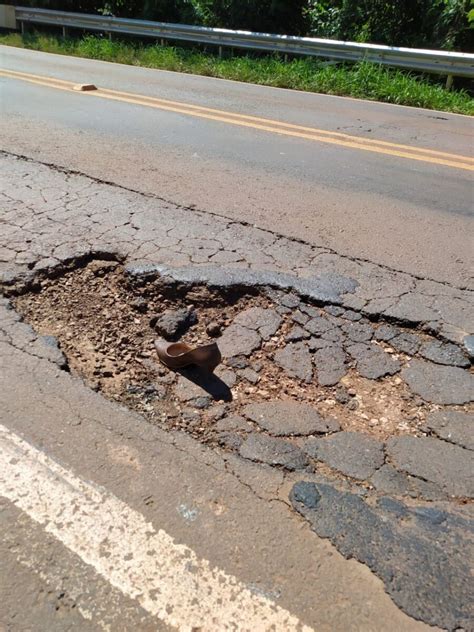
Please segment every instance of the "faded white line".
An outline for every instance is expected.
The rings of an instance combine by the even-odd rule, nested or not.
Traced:
[[[191,548],[174,542],[173,538],[163,530],[157,530],[139,513],[104,489],[82,480],[0,424],[0,494],[20,508],[124,594],[136,600],[144,609],[167,624],[184,631],[199,629],[207,632],[227,630],[257,632],[269,630],[282,631],[298,630],[311,632],[311,628],[304,625],[293,615],[265,597],[256,595],[234,577],[210,565],[209,561],[199,558]]]

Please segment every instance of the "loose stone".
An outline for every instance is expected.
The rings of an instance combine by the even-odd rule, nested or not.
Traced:
[[[212,403],[212,397],[209,395],[204,395],[201,397],[196,397],[189,400],[188,401],[190,405],[200,409],[209,408],[209,407]]]
[[[206,329],[206,333],[211,337],[216,337],[220,336],[222,329],[221,325],[218,323],[214,321],[212,321],[207,325]]]
[[[390,345],[399,351],[400,351],[409,355],[415,355],[419,349],[421,341],[417,335],[405,332],[404,332],[397,335],[390,340]]]
[[[316,366],[319,385],[326,386],[332,386],[338,383],[341,378],[347,373],[347,363],[346,365],[347,356],[341,347],[332,346],[320,349],[314,354],[314,362]]]
[[[335,419],[322,417],[316,409],[309,405],[290,401],[272,401],[268,402],[251,404],[244,407],[243,414],[256,423],[263,429],[275,436],[305,435],[334,432],[340,430],[340,425]]]
[[[247,369],[240,370],[238,373],[240,377],[244,379],[253,384],[257,384],[260,378],[257,372],[250,368],[245,368]]]
[[[189,400],[190,405],[191,405],[198,409],[204,409],[208,408],[211,404],[213,399],[209,396],[202,396],[200,397],[194,398]]]
[[[468,449],[474,450],[474,414],[458,411],[440,410],[431,413],[428,417],[426,423],[426,429],[434,433],[440,438]]]
[[[294,294],[281,294],[279,297],[279,302],[286,307],[291,308],[295,308],[299,306],[300,302],[300,300],[298,296]]]
[[[261,345],[261,337],[256,331],[252,330],[235,323],[233,323],[225,330],[222,336],[219,340],[219,347],[224,358],[243,355],[248,356]]]
[[[225,404],[215,404],[207,413],[208,418],[215,420],[218,420],[222,418],[225,414],[227,409]]]
[[[378,379],[387,375],[392,375],[396,373],[400,370],[401,366],[399,361],[393,358],[379,346],[375,344],[366,345],[362,343],[358,343],[348,347],[347,349],[351,356],[356,360],[358,372],[364,377],[371,379]]]
[[[352,310],[345,310],[342,315],[343,315],[343,319],[344,318],[351,321],[357,321],[361,320],[362,316],[360,313]]]
[[[159,316],[152,319],[151,323],[157,333],[167,339],[171,339],[184,331],[197,322],[197,315],[194,309],[189,310],[184,308],[183,309],[171,310],[167,310]]]
[[[466,356],[457,345],[449,343],[442,343],[438,341],[433,341],[428,343],[423,344],[420,350],[420,354],[422,357],[438,364],[453,366],[464,368],[470,366],[470,362]]]
[[[184,408],[181,412],[181,416],[190,426],[199,425],[201,418],[199,412],[198,412],[192,408]]]
[[[276,333],[281,323],[281,317],[274,309],[266,309],[259,307],[252,307],[238,314],[234,320],[234,323],[241,326],[249,329],[258,331],[261,336],[264,340],[267,340]]]
[[[220,445],[229,449],[229,450],[236,451],[241,447],[244,440],[241,436],[236,433],[232,432],[221,432],[218,436],[218,440]]]
[[[345,337],[343,332],[339,328],[335,328],[327,331],[320,335],[322,338],[330,341],[334,344],[336,343],[340,345],[345,341]]]
[[[322,338],[316,337],[312,337],[307,341],[308,348],[312,351],[329,347],[335,346],[335,343],[333,341]]]
[[[308,321],[305,325],[305,328],[312,334],[319,336],[333,329],[334,329],[334,325],[324,318],[320,316],[316,316]]]
[[[459,368],[439,365],[412,358],[409,366],[403,369],[401,375],[412,391],[427,401],[437,404],[463,404],[468,403],[474,399],[474,377],[467,371]]]
[[[298,310],[297,311],[293,313],[291,317],[293,321],[299,324],[300,325],[305,325],[308,321],[310,316]]]
[[[474,358],[474,335],[469,335],[464,337],[463,342],[464,348],[468,355],[471,360],[473,360]]]
[[[308,469],[309,462],[306,456],[300,448],[286,440],[267,436],[261,434],[253,433],[244,441],[240,447],[240,455],[244,458],[254,461],[265,463],[274,466],[281,466],[291,470],[297,470]]]
[[[374,486],[377,491],[398,496],[408,496],[414,498],[420,498],[428,501],[443,500],[447,498],[446,493],[437,485],[431,482],[420,479],[399,471],[389,464],[385,464],[371,477],[370,482]]]
[[[220,379],[229,389],[233,387],[237,381],[237,377],[235,372],[229,369],[224,366],[219,366],[214,372],[214,376]]]
[[[182,375],[179,375],[178,380],[176,384],[173,388],[176,397],[182,401],[188,401],[202,397],[206,397],[210,398],[209,394],[200,386]]]
[[[243,356],[232,356],[227,359],[227,364],[233,368],[238,369],[243,369],[249,366],[249,362],[247,358]]]
[[[347,408],[352,411],[355,411],[359,406],[358,400],[354,398],[347,403]]]
[[[341,316],[345,311],[344,309],[338,306],[332,305],[324,307],[324,311],[331,315],[335,317]]]
[[[216,429],[220,432],[233,432],[237,431],[250,432],[253,430],[253,425],[241,416],[237,415],[232,415],[223,418],[217,421],[215,425]]]
[[[435,438],[425,437],[399,436],[401,437],[391,437],[387,442],[386,451],[394,466],[398,469],[436,484],[446,492],[452,496],[474,498],[474,454],[471,450],[467,450],[447,442]]]
[[[137,311],[141,313],[145,313],[147,310],[148,305],[146,300],[143,298],[139,297],[131,302],[131,307]]]
[[[361,433],[345,431],[327,437],[310,439],[304,444],[304,450],[308,455],[321,461],[348,476],[361,480],[365,480],[372,476],[377,469],[383,465],[384,461],[383,444],[368,436]]]
[[[341,386],[336,389],[335,396],[335,398],[337,402],[344,405],[348,403],[351,399],[351,397],[348,392],[347,389],[342,386]]]
[[[320,310],[312,305],[308,305],[304,303],[300,303],[300,310],[302,311],[312,318],[320,316]]]
[[[309,338],[311,334],[306,330],[298,326],[294,326],[288,333],[285,337],[285,340],[289,342],[294,342]]]
[[[371,325],[364,323],[352,322],[342,324],[341,329],[351,341],[356,342],[368,342],[372,339],[374,331]]]
[[[385,341],[389,341],[394,338],[397,334],[398,330],[394,327],[387,324],[383,324],[375,330],[374,337],[376,340]]]
[[[44,342],[45,348],[45,357],[51,362],[55,363],[58,367],[62,369],[66,367],[68,363],[65,356],[61,350],[57,338],[54,336],[48,335],[40,336],[40,340]]]
[[[310,382],[312,378],[312,367],[311,356],[307,347],[303,342],[288,343],[283,349],[277,350],[274,357],[276,363],[292,377],[295,377],[306,382]]]

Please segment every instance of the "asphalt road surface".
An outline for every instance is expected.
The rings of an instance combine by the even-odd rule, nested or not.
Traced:
[[[472,122],[467,117],[269,88],[37,53],[1,47],[1,155],[0,280],[7,297],[29,288],[31,301],[73,265],[80,271],[90,258],[91,287],[124,263],[137,283],[158,263],[172,276],[193,273],[218,292],[247,278],[257,293],[261,284],[287,288],[288,293],[274,293],[276,314],[301,324],[298,343],[289,343],[284,330],[267,342],[246,309],[234,336],[237,345],[252,337],[265,362],[283,358],[274,380],[249,356],[250,378],[229,361],[253,352],[228,352],[224,374],[235,397],[226,404],[191,396],[193,383],[163,372],[134,338],[125,339],[128,366],[149,358],[153,372],[153,406],[167,418],[165,426],[124,405],[107,391],[107,380],[120,374],[114,350],[125,337],[110,336],[109,295],[103,295],[94,330],[111,342],[111,370],[99,360],[97,344],[88,335],[77,301],[89,308],[82,286],[62,311],[80,323],[81,354],[96,359],[100,377],[87,385],[64,354],[73,334],[62,325],[54,286],[49,324],[33,329],[25,312],[7,298],[0,298],[0,632],[88,630],[192,631],[411,632],[470,629],[473,618],[467,576],[472,513],[472,441],[473,383],[472,270]],[[336,460],[319,453],[307,460],[302,447],[327,429],[288,427],[304,418],[296,411],[272,428],[249,426],[240,413],[242,391],[250,398],[306,400],[330,409]],[[202,443],[188,428],[222,420],[219,444]],[[166,382],[173,403],[184,388],[185,397],[168,419],[159,391]],[[421,426],[431,412],[461,417],[431,431]],[[163,307],[136,300],[152,347],[151,310]],[[323,381],[322,373],[335,362],[350,381]],[[311,357],[306,341],[310,334],[326,348],[325,336],[336,343]],[[300,300],[298,293],[326,306],[324,313]],[[293,371],[304,362],[310,377],[302,382]],[[389,434],[414,434],[394,446]],[[85,83],[98,86],[93,92],[74,89]],[[41,285],[27,286],[36,273]]]
[[[180,204],[249,223],[331,249],[340,254],[374,262],[419,276],[463,287],[473,287],[472,175],[473,129],[471,118],[432,111],[257,86],[176,73],[157,71],[1,47],[1,65],[3,69],[40,76],[42,84],[8,76],[2,78],[2,149],[72,169],[143,192],[150,192]],[[113,98],[71,91],[73,83],[89,83],[121,93]],[[52,87],[50,78],[71,82],[67,91]],[[161,101],[139,100],[141,94]]]

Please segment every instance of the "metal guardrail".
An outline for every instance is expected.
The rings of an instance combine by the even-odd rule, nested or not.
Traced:
[[[363,60],[401,68],[453,76],[461,76],[474,78],[474,55],[466,53],[404,48],[313,38],[269,34],[138,20],[24,7],[15,7],[16,21],[20,23],[23,29],[25,24],[44,24],[67,28],[151,37],[164,40],[187,41],[202,44],[212,44],[221,47],[229,47],[317,57],[342,61],[359,61]]]

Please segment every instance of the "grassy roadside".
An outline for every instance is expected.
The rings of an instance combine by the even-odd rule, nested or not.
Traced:
[[[474,101],[465,90],[447,92],[442,86],[424,78],[400,71],[365,62],[349,65],[323,65],[314,59],[293,59],[287,62],[273,56],[258,57],[240,56],[221,59],[215,55],[171,46],[133,44],[110,40],[95,36],[85,36],[81,39],[66,39],[34,33],[23,36],[15,34],[0,35],[0,44],[48,52],[121,63],[151,68],[155,68],[234,80],[263,85],[366,99],[470,115],[474,115]]]

